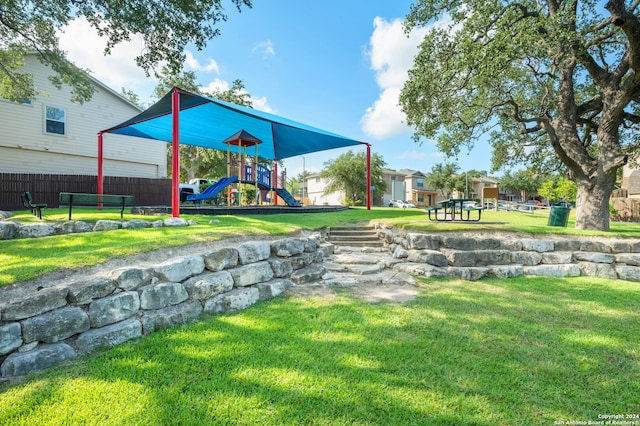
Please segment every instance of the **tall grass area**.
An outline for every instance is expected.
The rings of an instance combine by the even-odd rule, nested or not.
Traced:
[[[636,283],[589,278],[555,279],[522,277],[508,280],[488,279],[473,283],[459,280],[421,280],[418,299],[406,304],[362,302],[345,292],[338,295],[303,299],[292,295],[266,301],[239,313],[211,317],[189,325],[168,330],[77,360],[71,365],[32,376],[22,383],[0,385],[0,424],[5,425],[123,425],[249,425],[294,424],[339,425],[551,425],[555,422],[597,422],[598,415],[639,413],[640,377],[640,292]]]
[[[330,226],[377,221],[403,228],[426,232],[438,232],[480,230],[513,231],[535,234],[600,235],[626,237],[640,237],[640,224],[613,223],[611,233],[579,231],[574,228],[574,219],[571,215],[568,228],[547,226],[547,213],[500,212],[486,211],[482,213],[482,222],[436,222],[427,220],[426,213],[420,209],[374,208],[370,210],[363,208],[352,208],[341,212],[284,214],[245,216],[222,216],[182,215],[185,219],[193,220],[198,224],[186,227],[125,230],[59,235],[34,239],[17,239],[0,241],[0,286],[31,279],[58,269],[69,269],[100,264],[110,259],[167,247],[178,246],[239,236],[260,234],[283,235],[302,230],[315,230]],[[94,222],[100,219],[120,220],[119,212],[111,210],[98,212],[94,209],[74,209],[73,219]],[[68,217],[67,209],[47,209],[42,220],[47,223],[56,224],[65,222]],[[39,220],[27,212],[20,212],[10,219],[23,223],[31,223]],[[127,214],[125,219],[159,220],[163,218]]]

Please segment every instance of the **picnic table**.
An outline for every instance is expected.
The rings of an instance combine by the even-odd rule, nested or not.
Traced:
[[[479,221],[481,216],[482,207],[475,207],[465,206],[464,203],[474,201],[473,199],[463,198],[449,198],[451,199],[442,200],[436,203],[436,206],[426,208],[429,219],[439,221],[444,220],[455,221],[453,220],[470,221]],[[442,219],[438,218],[438,213],[441,209],[444,215]],[[478,212],[477,218],[471,218],[471,212]],[[460,216],[457,218],[457,213]],[[466,217],[464,214],[466,211]],[[435,215],[432,217],[432,213]]]

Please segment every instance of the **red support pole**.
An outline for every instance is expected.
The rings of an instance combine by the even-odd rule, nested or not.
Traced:
[[[274,175],[274,179],[275,183],[273,186],[274,188],[278,188],[278,165],[277,161],[274,161],[274,169],[273,171]],[[276,192],[273,197],[274,203],[274,205],[278,206],[278,196]]]
[[[180,95],[177,89],[174,86],[172,96],[172,216],[176,218],[180,217],[180,197],[179,192],[180,170],[179,147],[179,122],[180,100]]]
[[[367,162],[367,210],[371,210],[371,154],[371,145],[367,144],[366,160]]]
[[[101,131],[98,135],[98,152],[97,156],[98,164],[97,175],[98,173],[97,180],[97,194],[103,194],[103,134]]]

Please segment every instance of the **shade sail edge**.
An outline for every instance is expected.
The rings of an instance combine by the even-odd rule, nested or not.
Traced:
[[[358,145],[366,143],[272,114],[174,88],[157,102],[141,113],[119,124],[101,132],[140,137],[168,142],[172,141],[172,93],[176,89],[180,92],[180,105],[179,138],[180,144],[199,146],[219,150],[227,150],[227,145],[222,141],[237,132],[244,130],[263,142],[260,146],[260,156],[273,160],[280,160],[310,153]]]

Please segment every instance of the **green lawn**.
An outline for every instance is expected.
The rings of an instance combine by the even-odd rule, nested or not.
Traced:
[[[26,382],[0,388],[0,424],[17,425],[99,424],[104,425],[230,425],[301,424],[332,425],[552,425],[556,421],[598,421],[598,414],[640,413],[640,317],[638,310],[640,295],[637,284],[596,279],[521,278],[505,280],[489,279],[474,283],[457,280],[421,280],[419,299],[406,304],[362,302],[343,292],[336,297],[303,299],[293,296],[280,297],[235,314],[212,317],[193,324],[161,332],[78,360],[71,365],[30,377]]]
[[[509,279],[484,279],[478,282],[420,278],[419,298],[406,304],[363,302],[342,289],[336,297],[299,298],[291,294],[267,301],[241,312],[206,318],[196,323],[164,331],[76,360],[72,364],[27,377],[23,382],[0,383],[0,425],[95,424],[105,425],[302,424],[329,425],[551,425],[557,422],[595,422],[601,414],[640,414],[640,284],[622,281],[587,278],[558,279],[521,277]],[[5,284],[64,267],[90,266],[113,257],[170,246],[255,233],[284,235],[304,228],[310,230],[347,223],[377,221],[426,232],[445,232],[455,230],[489,230],[529,232],[533,234],[602,235],[574,230],[572,217],[568,228],[548,227],[544,214],[483,212],[483,224],[430,223],[421,209],[357,208],[338,213],[255,216],[194,216],[198,224],[190,227],[116,231],[0,241],[0,283]],[[610,237],[640,237],[639,224],[613,223]],[[78,210],[77,219],[111,218],[108,213]],[[52,223],[65,221],[65,210],[48,210],[45,219]],[[27,214],[16,217],[21,222],[35,221]]]
[[[100,264],[109,259],[167,247],[184,245],[245,235],[261,234],[284,235],[304,229],[313,230],[339,223],[351,223],[376,217],[375,212],[368,212],[364,209],[355,209],[342,212],[327,214],[285,214],[250,216],[182,216],[186,219],[194,220],[198,223],[187,227],[153,228],[58,235],[43,238],[2,240],[0,244],[0,286],[35,278],[40,275],[62,268],[75,268]],[[74,209],[73,219],[94,222],[100,219],[120,220],[119,213],[112,210],[98,212],[94,209]],[[67,221],[68,213],[66,209],[47,209],[43,222],[55,225]],[[40,221],[27,212],[21,212],[10,219],[26,224]],[[127,214],[125,220],[138,219],[152,221],[169,217],[139,216]],[[400,210],[384,209],[389,211],[385,216],[392,218],[398,216],[407,217]]]
[[[501,212],[485,211],[482,216],[482,223],[464,223],[434,222],[427,220],[425,212],[421,209],[374,208],[370,210],[363,208],[353,208],[344,211],[331,213],[310,213],[245,216],[182,216],[198,223],[188,227],[127,230],[60,235],[34,239],[17,239],[0,241],[0,286],[19,281],[24,281],[61,268],[75,268],[100,264],[112,258],[150,251],[165,247],[183,245],[244,235],[260,234],[284,235],[301,230],[315,230],[329,226],[375,221],[387,223],[401,228],[429,232],[439,232],[473,230],[515,231],[536,234],[603,235],[640,238],[640,224],[630,223],[613,223],[611,233],[579,231],[574,228],[574,221],[571,215],[568,228],[547,226],[547,215],[543,213]],[[95,221],[99,219],[119,219],[119,212],[112,210],[99,211],[88,209],[74,209],[74,220]],[[67,209],[48,209],[42,221],[53,224],[62,223],[67,219]],[[11,219],[25,224],[39,221],[27,212],[21,212]],[[127,214],[125,219],[157,220],[162,217],[138,216]]]

